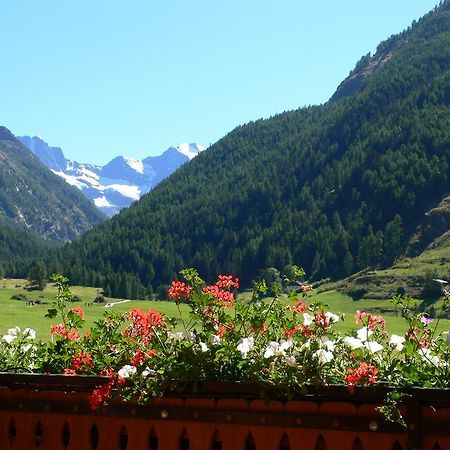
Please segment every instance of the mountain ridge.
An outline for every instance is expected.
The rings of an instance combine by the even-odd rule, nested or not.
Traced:
[[[104,216],[99,212],[78,192],[69,186],[53,174],[39,161],[37,157],[15,138],[13,134],[5,127],[0,127],[0,217],[12,224],[17,223],[39,235],[45,238],[65,241],[74,239],[103,220]]]
[[[61,148],[57,147],[51,147],[40,137],[21,136],[17,138],[38,157],[43,164],[68,183],[80,189],[83,193],[97,208],[110,217],[137,200],[175,170],[205,149],[201,144],[182,144],[171,147],[160,155],[150,157],[140,160],[125,156],[116,156],[104,166],[78,162],[66,159]]]

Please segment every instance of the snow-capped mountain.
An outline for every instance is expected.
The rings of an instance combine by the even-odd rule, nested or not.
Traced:
[[[108,216],[112,216],[138,199],[183,164],[205,149],[203,145],[183,143],[177,146],[171,147],[159,156],[148,157],[142,160],[137,160],[129,157],[119,156],[113,159],[104,166],[79,163],[65,158],[61,148],[51,147],[39,137],[31,137],[25,136],[17,138],[35,154],[41,162],[68,183],[79,188],[97,207]]]

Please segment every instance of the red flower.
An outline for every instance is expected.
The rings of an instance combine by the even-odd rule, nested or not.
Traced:
[[[294,304],[289,307],[290,310],[299,314],[302,314],[306,312],[307,310],[307,305],[303,303],[300,301],[296,301]]]
[[[364,312],[357,310],[355,318],[356,325],[362,323],[366,325],[369,329],[374,330],[378,327],[384,330],[386,323],[385,319],[381,316],[374,315],[368,312]]]
[[[368,364],[364,362],[360,362],[359,368],[349,368],[349,373],[344,378],[348,386],[349,391],[352,393],[354,392],[354,386],[358,384],[360,385],[369,384],[373,384],[376,382],[376,378],[379,371],[375,366]]]
[[[67,328],[65,325],[60,323],[61,324],[53,325],[52,324],[50,332],[52,335],[56,335],[61,337],[65,339],[74,341],[79,339],[79,335],[77,330],[73,328]]]
[[[317,314],[316,313],[315,322],[323,328],[328,328],[330,325],[330,319],[326,316],[324,312],[319,312]]]
[[[147,358],[156,356],[157,353],[155,349],[152,349],[144,353],[142,350],[137,350],[135,354],[133,356],[130,361],[130,364],[136,367],[140,366],[145,360]]]
[[[76,371],[72,369],[68,368],[65,368],[64,371],[64,375],[67,376],[72,376],[76,375]]]
[[[192,287],[187,284],[183,282],[177,281],[172,281],[170,288],[168,290],[168,297],[177,301],[181,301],[182,297],[183,298],[189,299],[192,289]]]
[[[138,308],[132,308],[129,314],[132,324],[125,329],[124,335],[136,340],[140,340],[143,344],[147,344],[153,336],[155,327],[160,327],[164,326],[163,316],[155,310],[149,309],[148,313]]]
[[[69,309],[69,313],[73,313],[77,315],[82,319],[84,319],[84,311],[81,307],[77,306]]]
[[[236,278],[233,279],[232,275],[219,275],[218,277],[218,281],[216,282],[216,286],[223,289],[230,289],[234,287],[234,288],[238,289],[239,287],[239,280],[240,279]]]
[[[106,384],[101,386],[93,391],[91,395],[89,396],[89,400],[90,408],[95,411],[101,405],[109,398],[111,397],[112,390],[116,381],[112,380]]]
[[[204,292],[211,295],[216,299],[222,303],[224,307],[231,307],[235,299],[234,294],[231,292],[227,290],[222,289],[216,284],[217,285],[213,285],[207,286],[203,288],[203,292]]]
[[[73,357],[71,360],[71,368],[75,371],[79,371],[88,370],[92,368],[93,366],[93,358],[91,354],[82,352]]]

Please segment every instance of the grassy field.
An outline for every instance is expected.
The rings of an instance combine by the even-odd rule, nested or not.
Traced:
[[[27,280],[10,280],[2,279],[0,283],[0,336],[9,328],[15,326],[35,328],[38,338],[45,340],[49,339],[50,325],[56,323],[56,319],[51,320],[44,317],[55,298],[56,288],[49,283],[44,291],[30,291],[26,290]],[[119,299],[106,299],[104,304],[98,304],[92,303],[98,293],[96,288],[74,286],[70,288],[74,294],[81,298],[80,302],[76,302],[72,306],[81,306],[85,312],[86,321],[83,329],[88,330],[106,311],[105,304],[108,302],[118,302]],[[114,310],[124,312],[133,307],[138,307],[144,309],[153,308],[168,316],[179,316],[175,303],[166,302],[137,300],[118,304],[113,306]],[[25,294],[31,301],[35,302],[32,307],[26,301],[12,300],[12,295]],[[187,306],[181,305],[182,310],[187,312]]]
[[[55,298],[56,290],[50,283],[44,291],[27,291],[27,280],[5,280],[0,280],[0,336],[9,328],[18,325],[23,328],[30,327],[36,329],[39,339],[48,340],[50,325],[58,322],[44,317]],[[359,326],[354,323],[354,314],[358,309],[384,315],[387,321],[388,332],[402,334],[407,329],[404,320],[396,314],[395,306],[389,303],[389,300],[368,299],[354,300],[346,294],[336,291],[329,291],[320,293],[313,293],[306,302],[321,301],[329,306],[329,310],[337,314],[343,313],[347,316],[345,321],[336,324],[336,328],[342,332]],[[74,307],[80,305],[85,310],[86,320],[84,329],[87,330],[106,312],[105,305],[92,303],[97,294],[96,288],[73,286],[71,291],[80,298],[80,302],[74,303]],[[144,309],[152,308],[168,316],[178,317],[178,310],[174,303],[162,301],[141,301],[137,300],[113,305],[114,310],[124,312],[133,307],[138,307]],[[27,301],[11,300],[12,295],[23,294],[31,301],[35,303],[32,307]],[[441,332],[450,330],[450,320],[441,320],[438,327]],[[181,305],[182,312],[187,316],[188,309],[186,305]],[[118,302],[118,299],[106,299],[106,302]],[[249,295],[244,293],[244,300]]]

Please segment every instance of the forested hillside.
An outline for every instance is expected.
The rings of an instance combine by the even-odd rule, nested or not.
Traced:
[[[239,127],[176,172],[133,206],[64,248],[49,259],[76,283],[96,283],[118,296],[138,297],[167,283],[185,266],[195,266],[208,279],[224,271],[239,275],[244,284],[254,279],[262,268],[273,266],[281,269],[294,262],[303,266],[312,278],[343,277],[364,267],[387,265],[403,252],[406,244],[427,211],[438,204],[449,193],[450,121],[450,5],[446,2],[402,33],[380,44],[375,55],[363,57],[332,100],[324,105],[299,109]]]
[[[104,216],[94,208],[76,188],[67,184],[40,163],[38,159],[5,128],[0,126],[0,219],[5,223],[20,225],[23,229],[27,229],[44,238],[65,241],[72,239],[80,235],[93,226],[104,220]],[[0,240],[5,240],[5,235],[0,233]],[[23,247],[25,241],[30,241],[31,237],[19,244]],[[1,254],[0,259],[8,256]]]

